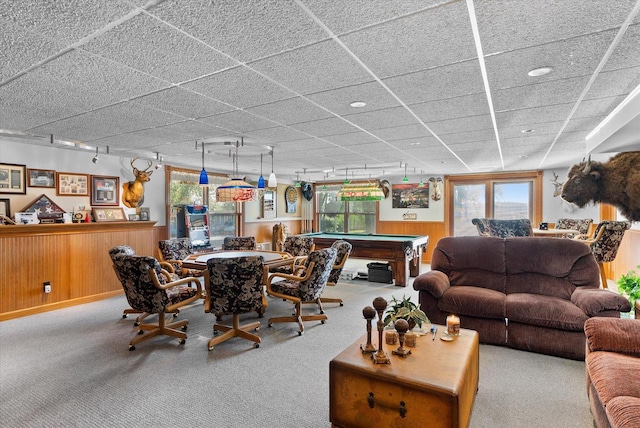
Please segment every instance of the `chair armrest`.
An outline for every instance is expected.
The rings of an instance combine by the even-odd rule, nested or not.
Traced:
[[[583,288],[579,287],[571,294],[571,302],[578,307],[590,317],[594,317],[603,312],[610,311],[614,311],[627,312],[631,310],[631,306],[628,300],[622,296],[612,291],[602,289],[590,288]]]
[[[616,352],[640,356],[640,320],[603,317],[593,317],[585,321],[584,329],[586,337],[587,346],[590,351],[603,351]]]
[[[175,274],[175,269],[173,265],[171,263],[163,261],[164,262],[159,262],[159,263],[163,270],[165,270],[169,272],[170,273]]]
[[[427,291],[435,298],[440,298],[443,294],[450,286],[449,277],[444,273],[436,270],[434,271],[430,271],[420,274],[414,281],[413,286],[414,290],[421,291]]]
[[[272,283],[274,278],[281,278],[289,280],[298,281],[304,281],[308,279],[313,269],[315,263],[312,261],[304,272],[304,276],[295,275],[293,274],[289,274],[278,272],[271,274],[268,279],[267,284],[268,286]]]

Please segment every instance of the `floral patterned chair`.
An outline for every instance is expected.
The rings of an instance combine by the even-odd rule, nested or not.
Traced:
[[[114,257],[117,255],[135,255],[135,251],[129,246],[125,245],[122,245],[111,248],[109,251],[110,258],[115,262]],[[136,319],[134,323],[135,326],[139,326],[140,322],[151,314],[131,308],[128,308],[123,310],[122,318],[127,318],[129,314],[140,314]],[[116,269],[114,264],[114,271],[119,280],[122,282]]]
[[[270,318],[267,323],[271,327],[273,323],[288,322],[297,322],[299,327],[298,335],[302,335],[304,331],[304,321],[317,320],[324,324],[327,318],[323,311],[320,297],[325,288],[336,259],[337,250],[332,248],[313,251],[307,258],[305,264],[304,275],[300,276],[281,273],[272,273],[267,282],[267,294],[292,302],[295,306],[295,314],[291,316]],[[301,307],[304,302],[315,302],[320,310],[320,314],[302,315]],[[280,279],[278,282],[273,279]]]
[[[293,264],[275,268],[271,271],[276,272],[292,274],[296,274],[298,270],[303,267],[308,255],[315,250],[315,245],[312,237],[304,236],[294,236],[296,235],[286,237],[281,248],[274,250],[289,253],[293,258],[292,263]]]
[[[529,219],[514,219],[510,220],[494,219],[486,219],[486,224],[489,235],[503,238],[510,237],[519,237],[532,236],[533,234],[531,223]]]
[[[161,262],[167,263],[171,265],[174,273],[180,277],[196,277],[204,275],[201,271],[182,267],[182,260],[194,253],[193,246],[189,238],[181,238],[166,240],[160,240],[158,243],[159,248],[158,259]]]
[[[201,285],[198,279],[193,277],[184,278],[173,281],[169,272],[162,269],[158,260],[152,257],[121,254],[113,255],[114,269],[123,286],[127,300],[133,309],[150,314],[158,314],[158,324],[139,324],[138,336],[130,341],[129,350],[134,351],[136,344],[143,341],[159,335],[166,335],[179,338],[182,345],[187,339],[185,332],[189,320],[183,320],[171,323],[166,322],[165,315],[197,300],[201,295]]]
[[[591,239],[585,239],[581,235],[575,238],[582,241],[590,246],[591,251],[595,258],[600,269],[601,281],[603,289],[608,287],[603,263],[612,262],[615,258],[621,242],[625,233],[630,228],[631,223],[627,221],[602,221],[597,226]]]
[[[327,284],[329,286],[335,286],[339,279],[344,266],[352,250],[352,244],[343,240],[337,240],[330,246],[336,250],[336,258],[328,279]],[[339,298],[333,298],[321,297],[321,303],[339,303],[340,306],[343,306],[343,301]]]
[[[205,276],[205,287],[207,295],[205,302],[205,312],[220,314],[233,313],[233,326],[220,324],[218,320],[213,327],[214,333],[221,331],[225,333],[211,339],[208,343],[208,351],[213,350],[214,346],[234,337],[239,337],[254,342],[254,347],[258,348],[261,340],[259,336],[249,333],[249,330],[258,330],[261,322],[257,321],[239,326],[239,314],[255,311],[261,312],[263,305],[263,280],[265,276],[263,256],[247,256],[245,257],[221,258],[213,258],[208,261]]]
[[[490,219],[484,218],[474,218],[472,219],[472,223],[476,226],[479,236],[490,236],[488,228],[488,221],[486,221]]]
[[[574,229],[579,231],[579,235],[588,235],[589,230],[594,220],[589,218],[585,219],[579,219],[559,218],[555,225],[555,229]],[[571,234],[562,236],[568,238],[575,238],[575,236]]]
[[[249,250],[256,250],[257,246],[255,237],[251,236],[245,237],[225,237],[222,246],[222,250],[234,251]]]

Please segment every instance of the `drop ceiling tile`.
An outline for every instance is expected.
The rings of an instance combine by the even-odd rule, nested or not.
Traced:
[[[638,55],[638,40],[640,40],[640,24],[636,24],[628,27],[620,42],[615,49],[612,54],[604,65],[603,71],[610,71],[616,69],[627,68],[631,66],[636,67],[640,66],[640,55]],[[638,14],[636,21],[640,18],[640,14]]]
[[[93,40],[83,46],[83,49],[145,73],[149,74],[172,83],[177,83],[189,80],[231,67],[238,65],[238,63],[201,43],[147,15],[142,14],[112,29],[101,37]]]
[[[366,130],[372,131],[377,129],[386,128],[393,126],[409,125],[417,123],[416,118],[412,115],[403,107],[395,107],[381,110],[359,113],[342,116],[348,121]]]
[[[188,118],[201,118],[233,110],[233,108],[219,102],[191,92],[179,87],[174,87],[149,94],[136,99],[132,102],[144,104],[149,107],[168,112]]]
[[[487,115],[473,116],[429,123],[426,125],[435,132],[435,134],[441,137],[445,136],[449,137],[449,134],[455,134],[471,132],[478,132],[489,131],[493,134],[493,126],[490,115],[486,114]]]
[[[607,117],[603,115],[603,116],[583,118],[573,118],[566,126],[563,131],[565,133],[585,131],[589,133],[601,122]]]
[[[599,116],[608,114],[624,100],[625,96],[614,96],[610,97],[607,97],[595,99],[584,100],[580,105],[574,114],[573,118],[578,118]]]
[[[341,134],[337,135],[325,136],[324,139],[332,143],[336,144],[340,146],[349,146],[361,144],[366,143],[371,143],[379,141],[378,139],[371,135],[365,132],[353,132],[349,133]]]
[[[485,93],[476,93],[478,94],[465,95],[457,97],[412,104],[408,106],[418,117],[426,123],[439,121],[449,119],[455,119],[470,116],[478,116],[484,114],[489,114],[489,106]]]
[[[375,81],[328,90],[306,95],[306,97],[338,115],[345,115],[368,111],[400,106],[401,104],[379,83]],[[358,108],[351,107],[350,103],[355,101],[366,102],[366,106]]]
[[[477,57],[467,9],[465,2],[457,2],[448,5],[346,34],[340,38],[351,51],[378,77],[383,78],[423,70]]]
[[[34,0],[8,1],[2,1],[1,9],[2,13],[2,20],[12,22],[21,27],[25,30],[61,44],[71,44],[100,30],[113,21],[122,18],[135,9],[123,2],[89,2],[82,0],[54,1],[54,2]]]
[[[291,128],[285,127],[276,127],[272,128],[245,132],[247,135],[256,139],[266,144],[275,144],[295,140],[301,140],[308,139],[309,136]]]
[[[199,119],[202,123],[208,123],[227,129],[241,133],[262,129],[273,128],[279,126],[277,123],[260,117],[242,110],[237,110],[228,112],[207,117]]]
[[[286,142],[278,143],[277,148],[278,152],[283,151],[287,152],[304,151],[311,149],[320,149],[331,150],[336,147],[336,146],[326,141],[320,139],[312,138],[307,138],[309,139],[298,140]]]
[[[333,40],[329,40],[269,57],[249,64],[255,70],[268,76],[282,85],[300,94],[308,94],[371,81],[371,76],[346,52]]]
[[[427,10],[439,6],[446,2],[442,0],[404,0],[400,2],[390,2],[386,0],[370,0],[363,2],[328,2],[324,0],[304,0],[304,3],[317,18],[321,21],[335,34],[345,33],[362,27],[374,25],[379,23],[398,18],[404,15],[410,15],[423,10]]]
[[[154,15],[205,43],[242,62],[246,62],[328,38],[328,36],[306,13],[293,2],[259,0],[248,2],[239,1],[229,2],[204,2],[196,0],[172,0],[164,2],[151,11]]]
[[[192,90],[205,96],[241,108],[255,106],[293,97],[295,94],[285,89],[262,76],[252,71],[245,67],[237,67],[232,69],[225,71],[187,83],[183,85],[186,88]]]
[[[291,125],[291,127],[305,133],[319,137],[324,137],[334,135],[344,134],[358,131],[358,129],[342,119],[337,117],[331,117],[325,119],[309,121],[309,122],[298,123]]]
[[[570,102],[575,103],[589,80],[589,76],[581,76],[562,80],[542,82],[521,87],[515,87],[493,91],[494,108],[498,111],[519,109],[537,107]]]
[[[424,125],[420,124],[416,124],[414,125],[394,126],[386,128],[377,129],[372,132],[375,136],[387,141],[392,141],[409,139],[426,138],[432,137],[432,133],[428,131]]]
[[[257,115],[282,124],[289,125],[314,120],[325,119],[333,116],[332,114],[301,97],[296,97],[254,107],[247,108],[246,110]]]
[[[635,0],[624,0],[613,2],[606,0],[594,0],[589,2],[587,8],[582,0],[571,0],[547,3],[542,8],[538,2],[522,2],[518,0],[507,0],[498,2],[474,2],[479,29],[483,42],[484,55],[530,46],[540,45],[548,42],[567,39],[585,34],[599,32],[620,26],[632,10]]]
[[[562,103],[553,105],[547,105],[543,107],[537,107],[498,111],[496,113],[496,121],[499,128],[517,126],[521,126],[521,129],[535,129],[537,123],[546,123],[556,121],[560,119],[564,120],[569,115],[573,105],[568,103]]]
[[[640,85],[640,67],[628,68],[605,72],[600,73],[586,95],[584,99],[590,99],[627,94]]]
[[[385,79],[382,80],[394,93],[408,105],[424,102],[473,94],[484,93],[484,88],[477,59],[450,65]]]

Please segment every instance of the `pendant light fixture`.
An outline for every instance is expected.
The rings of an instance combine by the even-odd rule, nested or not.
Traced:
[[[216,197],[219,202],[237,202],[256,201],[256,188],[252,186],[241,178],[239,178],[238,167],[238,148],[241,143],[236,141],[236,150],[232,157],[233,161],[233,167],[234,171],[231,180],[220,186],[216,190]]]
[[[261,162],[260,176],[258,180],[257,187],[259,189],[264,189],[265,187],[265,180],[263,176],[262,170],[263,164],[263,155],[262,153],[260,154]]]
[[[276,176],[273,169],[274,161],[274,150],[272,147],[270,152],[272,159],[272,170],[269,176],[267,186],[270,188],[276,188],[277,186],[277,181]]]
[[[408,177],[407,176],[407,163],[405,163],[404,166],[405,171],[404,178],[401,180],[405,183],[408,183],[409,181]]]
[[[423,176],[423,172],[421,169],[420,177],[420,181],[418,185],[418,187],[424,187]]]
[[[201,143],[202,151],[202,169],[200,173],[199,181],[199,185],[204,186],[209,186],[208,175],[205,169],[204,160],[204,143]],[[196,142],[196,148],[197,146],[197,140]]]

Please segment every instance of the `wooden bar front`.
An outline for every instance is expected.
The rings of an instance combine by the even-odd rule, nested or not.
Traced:
[[[130,245],[139,255],[155,255],[159,237],[153,221],[116,222],[65,224],[11,225],[0,226],[0,321],[103,299],[123,293],[122,288],[114,273],[108,250],[117,245]],[[50,282],[52,293],[44,293],[44,282]]]

